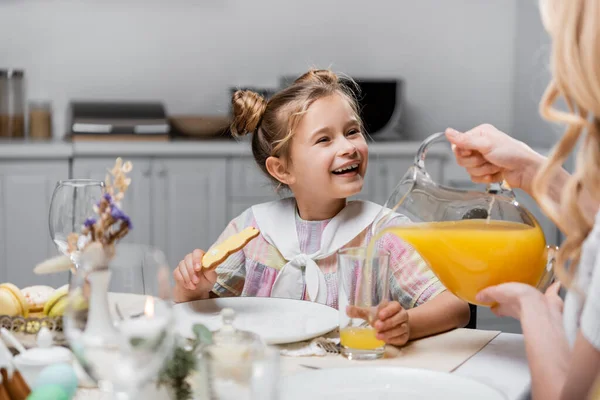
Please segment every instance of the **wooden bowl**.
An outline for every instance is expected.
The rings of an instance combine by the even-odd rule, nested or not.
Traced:
[[[226,116],[182,116],[171,116],[169,119],[172,126],[181,135],[193,137],[209,137],[221,135],[229,128],[231,121],[230,117]]]

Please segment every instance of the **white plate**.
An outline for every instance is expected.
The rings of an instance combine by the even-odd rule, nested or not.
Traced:
[[[507,400],[504,395],[490,387],[476,381],[451,374],[418,369],[387,367],[348,367],[350,368],[325,369],[296,374],[284,378],[281,382],[281,400],[363,400],[367,399],[382,400],[419,400],[423,399],[466,400]]]
[[[219,329],[222,325],[220,311],[224,308],[232,308],[235,312],[234,326],[238,329],[250,331],[258,334],[268,344],[278,344],[291,343],[315,338],[331,331],[338,327],[339,319],[337,310],[324,305],[307,301],[275,298],[257,297],[233,297],[204,300],[200,300],[187,303],[175,304],[175,308],[177,324],[176,330],[185,337],[191,337],[193,324],[198,323],[203,324],[212,331]]]

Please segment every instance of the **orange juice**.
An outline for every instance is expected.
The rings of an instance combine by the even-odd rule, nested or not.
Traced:
[[[353,349],[362,350],[374,350],[383,347],[386,342],[377,339],[375,329],[371,327],[349,327],[340,329],[340,345]]]
[[[543,275],[546,265],[546,251],[544,235],[539,226],[532,227],[521,223],[480,219],[421,223],[388,228],[383,233],[391,233],[399,237],[414,247],[416,251],[420,254],[447,289],[459,297],[473,304],[485,305],[475,301],[476,294],[486,287],[507,282],[520,282],[536,286]]]

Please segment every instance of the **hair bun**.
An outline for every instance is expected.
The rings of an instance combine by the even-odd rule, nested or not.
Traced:
[[[333,72],[329,70],[323,69],[318,70],[316,69],[312,69],[296,79],[295,83],[303,83],[307,82],[322,83],[328,85],[334,85],[339,83],[339,79],[337,75]]]
[[[267,102],[264,97],[255,92],[244,90],[238,90],[233,94],[232,98],[233,114],[234,118],[231,128],[232,133],[237,136],[241,136],[250,133],[254,133],[258,128],[267,106]]]

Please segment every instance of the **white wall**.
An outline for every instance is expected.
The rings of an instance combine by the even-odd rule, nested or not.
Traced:
[[[485,120],[508,130],[512,127],[513,77],[515,59],[516,0],[347,0],[343,1],[307,0],[3,0],[0,5],[0,66],[26,68],[29,98],[49,97],[55,102],[55,134],[61,137],[65,129],[64,113],[69,99],[163,99],[170,113],[226,113],[229,105],[228,87],[232,85],[276,85],[280,75],[303,72],[308,66],[331,67],[352,75],[401,77],[406,80],[410,135],[420,139],[449,125],[463,130]]]
[[[542,24],[537,0],[520,0],[517,5],[515,56],[515,81],[513,97],[514,114],[512,131],[512,135],[524,141],[533,146],[548,147],[556,141],[558,132],[562,133],[562,128],[543,120],[539,112],[539,103],[550,79],[549,59],[550,55],[550,39]]]

